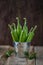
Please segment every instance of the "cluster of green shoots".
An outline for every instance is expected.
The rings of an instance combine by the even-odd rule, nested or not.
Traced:
[[[31,59],[35,59],[36,57],[36,53],[34,52],[30,54],[26,51],[24,53],[25,57],[31,60]]]
[[[12,38],[13,40],[13,42],[31,42],[35,34],[35,31],[37,27],[37,25],[34,26],[36,27],[31,27],[31,28],[28,33],[28,28],[26,23],[27,21],[25,17],[24,19],[24,23],[23,28],[20,24],[20,19],[17,17],[16,16],[17,22],[17,27],[15,23],[10,24],[12,25],[8,24],[8,25],[10,29]]]

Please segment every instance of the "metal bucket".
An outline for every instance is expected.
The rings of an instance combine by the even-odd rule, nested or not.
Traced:
[[[15,42],[14,45],[15,50],[18,56],[21,57],[25,57],[24,54],[24,52],[29,52],[29,48],[31,44],[32,43],[22,42],[24,43]]]

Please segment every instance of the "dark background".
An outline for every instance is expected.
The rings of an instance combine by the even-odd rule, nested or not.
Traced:
[[[38,26],[36,32],[35,36],[32,42],[32,44],[37,45],[43,45],[43,0],[0,0],[0,45],[5,44],[3,45],[7,44],[10,45],[8,44],[12,45],[12,39],[10,34],[10,30],[8,26],[8,24],[12,24],[10,23],[15,22],[17,25],[16,17],[19,16],[21,21],[22,26],[23,24],[23,18],[26,17],[27,19],[27,25],[29,29],[33,26],[37,25]]]

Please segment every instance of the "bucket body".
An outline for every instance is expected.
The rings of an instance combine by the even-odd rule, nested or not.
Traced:
[[[29,48],[31,44],[32,43],[25,42],[21,43],[23,42],[18,43],[20,42],[14,42],[13,45],[14,43],[14,47],[16,52],[19,57],[24,57],[24,52],[29,52]]]

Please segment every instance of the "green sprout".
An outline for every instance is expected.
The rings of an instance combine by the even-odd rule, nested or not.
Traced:
[[[26,51],[25,50],[24,55],[25,57],[31,60],[31,59],[35,59],[36,57],[36,53],[35,52],[30,54]]]

